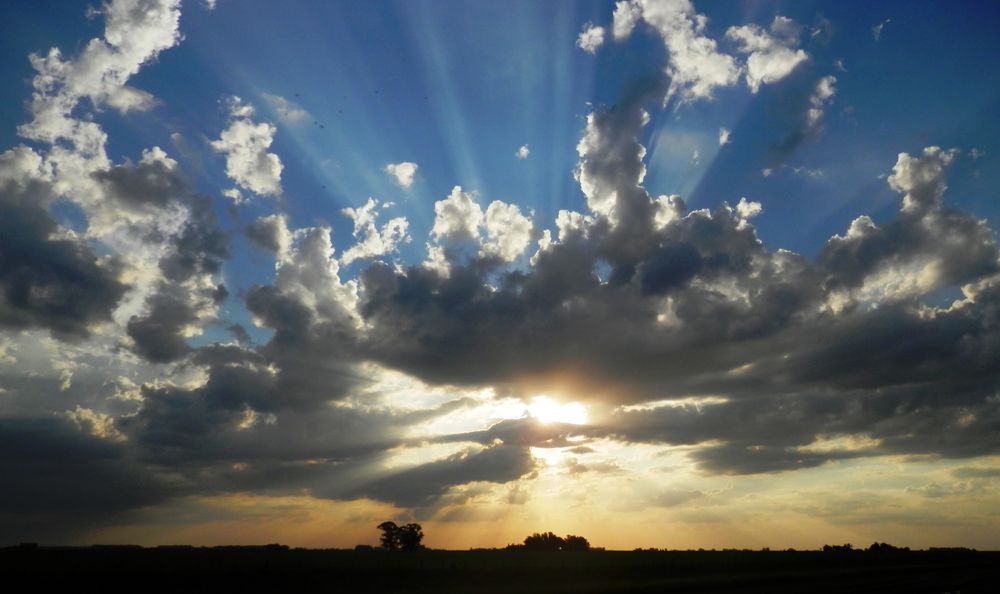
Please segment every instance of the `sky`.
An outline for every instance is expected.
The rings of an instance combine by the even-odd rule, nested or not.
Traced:
[[[583,535],[596,547],[815,548],[831,543],[1000,548],[1000,160],[1000,3],[626,0],[605,2],[113,0],[103,3],[14,0],[0,8],[0,543],[263,544],[337,548],[376,542],[381,521],[420,522],[431,548],[503,547],[539,530]]]

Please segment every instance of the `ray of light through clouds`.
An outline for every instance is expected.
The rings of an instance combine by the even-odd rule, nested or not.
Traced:
[[[707,2],[644,0],[568,3],[275,3],[260,1],[111,0],[91,10],[4,2],[0,182],[0,544],[109,542],[218,544],[274,542],[326,548],[373,541],[379,521],[418,519],[432,547],[502,546],[538,529],[581,534],[604,547],[816,547],[825,542],[889,541],[905,546],[1000,546],[1000,285],[998,127],[1000,5],[965,1],[961,10],[935,2]]]

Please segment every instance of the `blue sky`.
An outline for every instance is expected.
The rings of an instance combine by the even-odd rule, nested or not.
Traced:
[[[779,472],[785,488],[819,489],[854,471],[859,484],[906,456],[923,456],[919,471],[895,474],[874,496],[890,500],[895,488],[944,525],[944,507],[926,511],[918,473],[932,473],[971,521],[996,501],[996,373],[985,364],[995,346],[989,311],[997,270],[1000,109],[1000,4],[987,2],[835,1],[371,2],[117,0],[104,4],[22,1],[0,5],[0,144],[5,152],[0,173],[12,231],[44,219],[37,237],[8,239],[10,263],[0,258],[0,338],[0,433],[61,418],[38,435],[62,435],[68,418],[83,436],[131,453],[128,483],[176,464],[183,478],[80,526],[78,533],[41,530],[70,540],[125,537],[154,542],[133,510],[153,502],[178,515],[237,496],[263,497],[246,505],[270,510],[268,497],[305,496],[315,503],[437,520],[451,543],[484,545],[469,535],[506,513],[518,531],[551,509],[552,487],[569,472],[583,494],[602,467],[645,484],[617,523],[652,504],[674,522],[698,524],[696,506],[726,504],[730,518],[744,517],[743,498],[755,493],[787,504],[787,526],[802,510],[754,481]],[[195,477],[219,464],[217,450],[236,473],[281,461],[281,480],[228,478],[208,485]],[[407,477],[456,475],[417,499],[391,491],[385,477],[400,469]],[[191,442],[181,411],[218,422],[219,443]],[[953,440],[923,435],[927,413],[968,433]],[[974,386],[949,377],[899,380],[955,366],[976,369]],[[516,450],[505,423],[519,422],[546,442]],[[485,498],[466,525],[452,521],[462,495]],[[281,451],[256,451],[243,441],[244,431],[268,433]],[[498,502],[530,490],[538,505],[509,509]],[[807,428],[790,443],[776,437],[801,415]],[[302,470],[314,458],[339,467],[325,476]],[[858,363],[852,348],[891,345]],[[60,63],[32,65],[52,48],[61,50]],[[654,460],[665,455],[680,459],[670,476]],[[411,180],[389,174],[398,163],[416,167]],[[95,130],[104,135],[95,153],[81,147]],[[921,542],[917,531],[886,521],[902,537]],[[833,519],[820,533],[852,538]],[[227,540],[208,526],[197,537],[208,543]],[[749,417],[747,434],[718,429]],[[587,47],[581,35],[597,27],[601,42]],[[49,120],[44,107],[73,106]],[[169,441],[183,461],[157,448]],[[830,518],[849,504],[829,501]]]
[[[560,208],[579,209],[584,201],[572,177],[576,139],[590,105],[614,105],[623,84],[657,70],[664,52],[649,32],[607,46],[595,56],[568,50],[585,22],[607,23],[615,2],[470,4],[457,2],[378,2],[376,7],[353,3],[292,3],[223,2],[212,12],[193,6],[182,15],[183,42],[134,79],[164,101],[153,123],[103,113],[113,155],[128,156],[151,144],[169,145],[169,132],[220,128],[226,115],[218,106],[219,96],[236,95],[261,103],[262,92],[293,99],[313,116],[309,122],[281,128],[274,143],[287,165],[284,181],[288,209],[296,221],[327,220],[338,230],[348,229],[339,209],[363,204],[368,195],[399,202],[417,231],[430,228],[428,207],[456,185],[536,209],[542,220],[551,220]],[[967,165],[972,174],[952,183],[952,201],[994,219],[998,206],[984,194],[996,184],[995,143],[1000,76],[991,61],[1000,9],[990,3],[967,3],[960,10],[938,3],[881,2],[877,3],[751,2],[700,6],[718,37],[734,21],[766,24],[778,13],[811,27],[826,17],[833,32],[827,42],[807,41],[812,72],[838,74],[838,93],[822,138],[792,157],[792,165],[823,170],[827,177],[818,181],[787,175],[761,180],[775,119],[780,118],[780,89],[751,96],[745,88],[726,89],[715,101],[656,113],[647,135],[676,134],[711,155],[719,126],[732,130],[733,145],[698,164],[673,162],[675,155],[665,150],[663,160],[649,163],[648,185],[653,193],[681,193],[699,208],[747,196],[763,203],[765,212],[755,223],[767,243],[810,254],[861,211],[876,216],[891,208],[892,195],[876,178],[899,152],[930,144],[983,149],[987,159]],[[43,5],[24,1],[7,7],[2,70],[6,84],[1,99],[10,106],[24,103],[32,71],[26,54],[52,46],[71,52],[86,35],[99,33],[100,19],[87,19],[74,1]],[[379,163],[418,159],[421,170],[416,188],[404,193],[377,169]],[[7,109],[1,119],[5,144],[16,143],[15,129],[25,118],[24,111]],[[526,143],[532,157],[520,163],[512,154]],[[872,26],[888,19],[883,38],[873,39]],[[207,192],[221,180],[199,180]],[[834,65],[839,59],[848,71],[840,74]]]

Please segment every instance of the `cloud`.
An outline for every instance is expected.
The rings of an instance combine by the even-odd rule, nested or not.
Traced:
[[[346,499],[369,498],[427,512],[503,483],[512,495],[541,469],[530,448],[582,456],[634,444],[666,447],[707,475],[789,472],[867,456],[905,455],[968,458],[1000,452],[996,362],[1000,354],[1000,252],[989,224],[950,205],[947,178],[959,151],[932,146],[902,153],[885,163],[887,187],[899,194],[898,212],[858,218],[809,257],[763,244],[753,225],[764,206],[746,198],[692,211],[678,194],[653,195],[645,186],[645,130],[665,93],[687,101],[705,99],[745,75],[751,90],[784,79],[773,94],[789,101],[787,152],[818,136],[836,88],[833,77],[816,78],[800,58],[798,25],[779,16],[766,30],[747,24],[731,37],[748,57],[744,70],[707,36],[707,20],[688,2],[619,1],[611,29],[620,40],[643,22],[662,37],[668,52],[667,74],[628,85],[614,106],[587,114],[574,173],[585,203],[543,222],[531,210],[456,187],[435,203],[426,263],[397,262],[397,252],[412,232],[406,217],[379,218],[385,207],[375,197],[347,210],[354,240],[335,252],[331,227],[320,222],[298,227],[292,212],[258,212],[242,230],[267,266],[228,294],[229,237],[216,217],[221,198],[200,196],[186,183],[181,166],[158,146],[117,164],[105,156],[106,134],[85,110],[91,104],[138,110],[152,96],[124,88],[127,77],[178,39],[172,2],[110,5],[108,32],[72,60],[40,58],[27,137],[40,143],[0,154],[0,392],[12,417],[0,419],[1,472],[20,478],[1,497],[0,530],[11,539],[41,525],[45,534],[73,532],[169,498],[251,492]],[[281,160],[270,152],[275,127],[255,122],[253,106],[234,99],[215,149],[224,154],[233,192],[280,195]],[[594,412],[586,425],[547,423],[495,412],[542,392],[578,400]],[[704,498],[703,490],[656,487],[645,500],[665,508]],[[635,472],[590,455],[556,467],[558,473]],[[151,23],[129,21],[138,38],[123,37],[129,7],[148,6]],[[972,465],[954,471],[957,478],[990,480],[994,469]],[[80,224],[59,224],[62,200],[81,210]],[[250,321],[238,326],[222,305],[245,308]],[[416,165],[408,171],[388,170],[403,187],[411,187]],[[70,72],[93,58],[101,77]],[[767,171],[796,170],[778,160]],[[939,305],[941,293],[954,294],[951,305]]]
[[[287,226],[287,218],[283,214],[269,215],[259,218],[246,228],[245,235],[257,246],[279,254],[286,254],[292,245],[293,237]]]
[[[783,166],[785,161],[803,145],[818,140],[822,134],[826,110],[833,101],[836,93],[836,77],[827,74],[808,86],[798,81],[785,90],[788,108],[785,112],[784,126],[787,130],[779,141],[771,147],[771,170]]]
[[[679,95],[682,101],[693,101],[712,98],[715,89],[734,85],[738,78],[739,69],[732,57],[718,50],[716,41],[705,35],[708,19],[704,15],[697,13],[689,0],[628,0],[617,2],[614,14],[613,32],[616,40],[621,40],[628,36],[639,22],[646,22],[662,39],[668,54],[668,64],[665,71],[670,83],[667,89],[667,96]]]
[[[37,327],[44,328],[63,338],[82,338],[88,336],[96,324],[111,321],[111,314],[128,287],[120,280],[121,266],[115,257],[99,258],[84,239],[62,229],[47,210],[56,196],[42,158],[30,148],[20,146],[0,154],[0,285],[0,328],[15,329]]]
[[[887,19],[875,25],[871,29],[873,38],[876,42],[880,40],[881,34],[884,28],[892,20],[887,18]]]
[[[408,189],[412,186],[416,172],[418,171],[418,164],[410,162],[401,162],[394,164],[391,163],[384,166],[384,171],[394,178],[397,184],[404,189]]]
[[[801,28],[790,19],[778,15],[773,21],[768,32],[753,24],[729,28],[725,36],[738,44],[738,51],[747,55],[745,67],[746,81],[752,92],[756,94],[762,84],[769,84],[779,81],[787,76],[800,64],[808,59],[806,52],[800,49],[794,49],[799,43]]]
[[[835,87],[836,77],[829,75],[822,78],[818,81],[809,101],[810,107],[807,117],[807,123],[810,130],[817,130],[822,121],[825,107],[831,102],[836,91]]]
[[[346,265],[360,259],[365,259],[392,253],[396,251],[399,245],[411,241],[407,231],[409,223],[405,217],[397,217],[388,221],[380,228],[376,226],[379,202],[373,198],[369,198],[365,205],[359,208],[345,208],[342,212],[353,220],[354,226],[353,233],[357,243],[346,251],[340,259]]]
[[[482,249],[484,254],[498,257],[505,262],[511,262],[518,258],[528,246],[532,236],[532,223],[528,218],[521,214],[519,207],[513,204],[508,204],[498,200],[492,202],[486,210],[484,223],[486,234]]]
[[[762,205],[758,202],[747,201],[746,197],[741,197],[736,207],[736,212],[740,218],[746,220],[754,217],[758,215],[763,211]]]
[[[522,477],[534,471],[536,464],[528,448],[503,445],[497,445],[477,450],[468,450],[445,458],[395,473],[360,488],[351,495],[363,495],[405,507],[425,507],[433,504],[455,486],[476,482],[506,483]]]
[[[88,98],[96,105],[108,104],[120,111],[149,109],[155,103],[148,93],[126,86],[127,80],[137,72],[143,64],[155,58],[162,51],[174,46],[179,40],[179,0],[116,0],[103,6],[102,13],[105,18],[104,36],[90,41],[76,59],[64,60],[59,49],[53,48],[46,55],[32,54],[29,59],[38,74],[34,81],[34,92],[31,103],[32,121],[19,127],[17,133],[26,138],[51,143],[61,139],[69,140],[82,152],[92,154],[102,152],[103,134],[96,124],[73,119],[71,115],[81,98]]]
[[[523,145],[516,151],[515,156],[519,159],[524,160],[529,156],[530,152],[527,144]]]
[[[435,203],[434,207],[435,215],[434,225],[431,230],[431,237],[439,241],[453,241],[472,240],[478,237],[478,228],[482,223],[484,214],[471,193],[463,192],[461,186],[455,186],[448,197]]]
[[[295,103],[283,97],[267,93],[262,93],[262,96],[282,121],[291,124],[298,124],[310,118],[310,114],[304,109]]]
[[[587,23],[577,38],[576,45],[584,51],[591,54],[595,54],[604,41],[605,31],[603,27],[597,26],[592,23]]]
[[[976,349],[995,352],[987,320],[997,298],[998,246],[983,222],[943,207],[944,175],[951,153],[931,147],[920,158],[901,154],[889,184],[902,195],[898,217],[880,228],[862,217],[843,236],[832,236],[814,261],[784,250],[770,251],[758,240],[749,219],[760,213],[761,205],[742,198],[736,206],[686,212],[682,202],[654,199],[642,188],[644,148],[636,141],[646,119],[642,100],[657,93],[632,92],[612,110],[590,114],[580,145],[577,176],[589,206],[588,214],[563,212],[525,272],[497,277],[486,260],[454,261],[446,276],[431,268],[374,266],[361,274],[359,310],[365,321],[372,358],[433,383],[453,385],[529,385],[536,394],[549,388],[548,378],[581,399],[596,398],[630,404],[671,397],[726,396],[718,405],[645,409],[591,425],[588,436],[697,446],[689,456],[708,473],[760,473],[812,467],[834,460],[891,453],[936,452],[943,455],[977,455],[994,451],[1000,444],[983,433],[997,414],[985,358],[965,359],[963,378],[944,370]],[[438,207],[437,236],[473,240],[483,215],[471,196],[457,190]],[[965,303],[929,314],[919,297],[948,286],[967,286]],[[844,449],[815,449],[829,435],[869,435],[874,445]],[[963,427],[935,438],[931,427]],[[959,394],[958,400],[936,399],[931,394]],[[672,209],[655,225],[659,208]],[[931,237],[947,237],[954,250]],[[597,276],[601,261],[608,272]]]
[[[0,494],[0,538],[9,542],[47,540],[62,543],[85,530],[119,519],[128,511],[165,501],[176,492],[175,487],[125,462],[127,445],[82,431],[68,418],[0,418],[0,445],[5,453],[0,462],[0,471],[6,476],[17,477]]]
[[[282,191],[281,184],[282,162],[276,154],[267,152],[272,143],[276,128],[268,123],[254,123],[251,118],[254,113],[253,107],[234,95],[226,100],[226,105],[229,112],[229,127],[222,132],[220,138],[211,142],[212,148],[226,155],[226,174],[240,187],[260,195],[279,196]]]

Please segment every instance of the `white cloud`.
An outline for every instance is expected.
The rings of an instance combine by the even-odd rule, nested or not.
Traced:
[[[741,197],[735,209],[739,217],[744,220],[752,218],[758,215],[763,211],[761,203],[752,201],[748,201],[745,197]]]
[[[347,265],[359,259],[375,257],[395,252],[400,244],[409,242],[411,238],[408,234],[408,220],[404,217],[397,217],[390,220],[380,228],[376,225],[379,213],[379,201],[370,196],[365,205],[356,209],[352,208],[345,208],[342,212],[354,221],[353,235],[359,241],[342,255],[341,262]]]
[[[584,51],[591,54],[595,54],[599,47],[603,44],[605,36],[605,29],[600,26],[596,26],[591,23],[587,23],[579,35],[576,44],[580,48]]]
[[[731,56],[718,51],[716,41],[704,35],[708,21],[707,17],[696,12],[690,0],[631,0],[617,3],[614,15],[614,36],[617,41],[628,36],[639,21],[643,20],[656,30],[663,41],[669,56],[666,72],[670,80],[668,97],[678,93],[684,102],[711,98],[715,89],[734,85],[739,75],[739,69]]]
[[[296,124],[308,119],[310,115],[307,111],[295,103],[283,97],[267,93],[262,93],[262,96],[272,108],[281,120],[291,124]]]
[[[482,223],[484,216],[481,208],[474,199],[474,193],[463,192],[461,186],[455,186],[449,196],[435,203],[435,219],[431,234],[433,238],[439,241],[456,241],[476,239],[478,235],[478,228]]]
[[[329,227],[309,227],[296,230],[291,234],[292,240],[291,247],[279,254],[274,286],[287,295],[293,295],[314,312],[319,320],[340,321],[348,319],[356,322],[357,282],[353,280],[341,282],[339,261],[335,258]],[[282,217],[275,222],[285,223]],[[288,231],[283,231],[278,235],[286,235]]]
[[[762,84],[768,84],[776,82],[787,76],[800,64],[808,59],[806,52],[800,49],[792,49],[799,44],[800,28],[791,20],[779,15],[775,17],[770,29],[770,33],[757,26],[752,24],[729,28],[725,36],[738,43],[738,51],[747,55],[745,67],[745,79],[752,92],[756,94]]]
[[[92,172],[110,166],[105,151],[106,135],[97,123],[86,118],[74,117],[73,113],[82,98],[87,98],[97,107],[108,105],[122,112],[147,109],[157,103],[150,93],[126,86],[127,81],[147,62],[156,58],[160,52],[175,45],[179,40],[179,0],[154,0],[141,3],[137,0],[117,0],[104,5],[99,13],[105,17],[104,37],[91,39],[76,57],[66,60],[58,48],[52,48],[45,54],[30,54],[29,60],[37,73],[32,82],[34,90],[29,107],[33,119],[18,127],[18,134],[26,138],[55,145],[60,140],[68,141],[72,148],[54,145],[46,157],[59,171],[59,189],[86,208],[99,201],[99,194],[89,177]]]
[[[835,84],[837,79],[833,75],[828,75],[819,80],[810,99],[810,107],[807,113],[807,125],[810,130],[816,130],[821,125],[824,114],[825,107],[831,102],[835,94]]]
[[[405,189],[409,189],[413,183],[415,175],[419,168],[417,164],[412,162],[403,162],[394,164],[391,163],[384,166],[384,171],[393,177],[398,185]]]
[[[529,156],[530,152],[528,145],[523,145],[516,151],[515,156],[519,159],[524,160]]]
[[[506,262],[510,262],[516,259],[524,252],[531,240],[533,226],[531,220],[521,214],[519,206],[496,200],[491,203],[487,209],[485,217],[485,224],[486,238],[483,244],[483,253],[499,257]]]
[[[255,123],[250,119],[254,112],[253,107],[234,96],[227,100],[227,105],[230,111],[229,127],[223,131],[219,139],[211,142],[211,146],[216,150],[226,155],[226,174],[240,187],[260,195],[277,196],[281,194],[281,174],[283,166],[279,157],[275,154],[267,152],[272,143],[276,128],[268,123]]]
[[[222,195],[230,199],[234,204],[238,205],[247,202],[247,197],[242,194],[238,189],[234,188],[230,188],[222,191]]]
[[[726,128],[720,127],[718,136],[719,146],[727,145],[730,141],[730,136],[731,132]]]
[[[642,17],[642,10],[639,4],[630,0],[622,0],[617,2],[613,16],[613,35],[616,40],[622,40],[629,36]]]
[[[947,168],[959,153],[957,149],[944,150],[937,146],[925,147],[922,156],[914,157],[906,153],[900,153],[887,181],[893,189],[904,194],[902,211],[910,212],[939,204],[947,188],[944,173]]]

